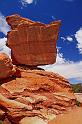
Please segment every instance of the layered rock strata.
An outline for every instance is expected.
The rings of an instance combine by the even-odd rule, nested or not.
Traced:
[[[55,118],[56,116],[57,115],[65,112],[69,110],[75,106],[76,102],[75,98],[74,96],[70,85],[69,82],[62,77],[57,74],[52,73],[40,70],[25,70],[19,69],[21,74],[21,78],[17,78],[10,80],[6,82],[6,80],[4,81],[5,83],[0,86],[0,108],[3,112],[3,117],[1,114],[2,120],[6,118],[8,122],[8,120],[9,120],[11,124],[15,123],[16,124],[26,124],[27,122],[30,124],[40,124],[38,123],[46,124],[51,120]]]
[[[19,65],[19,66],[13,68],[13,66],[11,60],[4,54],[0,54],[0,77],[2,83],[0,86],[0,120],[2,120],[4,124],[48,124],[48,122],[54,119],[57,115],[62,114],[72,109],[76,104],[76,100],[72,90],[71,86],[67,80],[61,76],[55,73],[48,72],[43,70],[38,70],[37,65],[50,64],[54,63],[56,59],[56,42],[58,37],[58,33],[60,24],[60,21],[49,23],[51,24],[43,24],[39,22],[35,22],[28,19],[23,18],[18,15],[11,15],[13,16],[8,16],[6,19],[8,23],[11,27],[11,31],[8,34],[8,36],[7,45],[11,48],[12,52],[12,57],[13,63]],[[14,72],[12,71],[14,68]]]
[[[13,63],[18,65],[21,64],[34,66],[38,65],[53,64],[56,60],[56,56],[57,52],[56,47],[56,42],[58,38],[58,34],[61,21],[56,21],[49,24],[44,24],[39,22],[35,22],[25,18],[20,17],[22,16],[16,15],[11,15],[10,17],[9,15],[6,19],[8,23],[11,27],[11,31],[9,32],[8,33],[8,37],[7,44],[12,50],[12,57]]]
[[[5,78],[9,78],[7,77],[12,76],[13,72],[14,72],[13,65],[10,58],[4,53],[0,53],[0,80]]]

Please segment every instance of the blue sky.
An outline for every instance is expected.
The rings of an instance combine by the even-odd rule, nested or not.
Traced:
[[[11,30],[10,29],[5,20],[5,17],[12,14],[20,14],[21,16],[29,18],[35,21],[39,21],[45,23],[49,23],[52,21],[57,20],[61,20],[62,24],[60,29],[59,38],[57,43],[58,53],[57,57],[57,61],[55,64],[51,65],[44,66],[45,70],[50,70],[48,71],[56,72],[62,75],[68,79],[73,83],[81,82],[82,84],[82,0],[12,0],[14,1],[8,0],[0,0],[0,51],[3,52],[4,52],[10,55],[10,50],[5,45],[7,31]]]

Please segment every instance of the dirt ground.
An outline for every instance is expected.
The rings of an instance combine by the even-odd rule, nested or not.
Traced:
[[[77,107],[75,108],[71,111],[63,115],[60,115],[56,118],[57,119],[52,121],[48,124],[82,124],[82,107]]]

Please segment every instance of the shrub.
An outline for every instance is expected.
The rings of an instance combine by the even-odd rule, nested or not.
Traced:
[[[79,108],[81,103],[78,101],[76,101],[76,104]]]
[[[76,93],[82,93],[82,84],[78,83],[80,84],[72,84],[73,91]]]
[[[0,119],[0,124],[4,124],[3,123]]]

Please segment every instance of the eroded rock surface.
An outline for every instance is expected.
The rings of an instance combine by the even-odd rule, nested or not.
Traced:
[[[21,77],[19,78],[15,78],[6,82],[6,80],[4,81],[5,83],[0,86],[0,109],[5,112],[6,117],[9,121],[12,124],[13,122],[16,124],[26,124],[27,122],[30,124],[47,124],[48,122],[56,117],[56,115],[63,113],[69,110],[75,106],[76,102],[75,98],[72,91],[71,87],[68,81],[59,75],[54,73],[48,72],[41,70],[25,70],[19,69],[20,71]],[[37,121],[34,121],[35,120]]]
[[[0,80],[6,78],[10,76],[12,76],[14,70],[13,69],[13,65],[10,58],[8,57],[9,56],[4,53],[0,53]]]
[[[7,42],[8,46],[12,49],[12,59],[14,64],[18,64],[30,65],[34,66],[38,65],[53,64],[56,60],[56,52],[57,54],[56,47],[56,43],[58,36],[59,29],[60,25],[60,21],[56,21],[49,24],[43,24],[39,22],[35,22],[28,19],[23,18],[18,15],[10,15],[12,16],[8,16],[6,19],[8,23],[11,27],[12,30],[8,33],[8,38]]]

